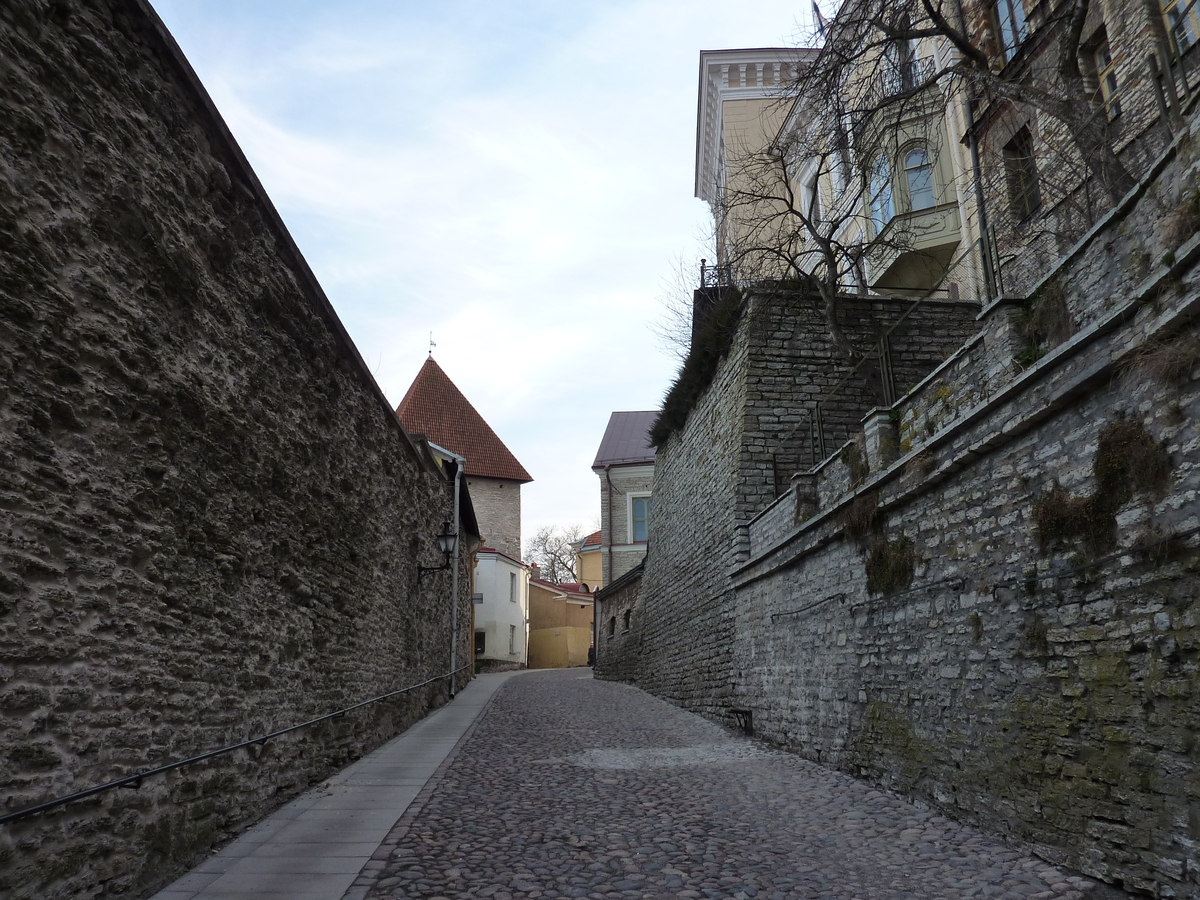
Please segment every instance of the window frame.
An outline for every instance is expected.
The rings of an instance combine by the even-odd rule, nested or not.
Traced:
[[[869,184],[869,214],[877,237],[881,234],[895,217],[895,206],[892,168],[887,153],[879,153],[871,165]]]
[[[936,207],[938,203],[938,187],[935,177],[935,165],[927,144],[921,142],[909,144],[902,149],[898,160],[901,164],[900,168],[904,174],[903,185],[906,191],[908,212],[919,212]],[[914,201],[913,173],[922,169],[926,171],[927,188],[921,188],[921,194],[928,190],[928,203],[918,207]],[[916,153],[922,154],[924,161],[920,166],[909,166],[909,158]]]
[[[1016,131],[1002,149],[1005,174],[1008,189],[1010,210],[1017,215],[1016,221],[1023,222],[1035,214],[1041,208],[1040,184],[1032,133],[1027,124]],[[1019,153],[1020,149],[1026,149],[1026,153]]]
[[[1188,0],[1165,0],[1160,6],[1169,40],[1176,55],[1180,57],[1197,44],[1200,33],[1200,6],[1194,6],[1188,11]],[[1176,28],[1182,25],[1181,32],[1187,35],[1187,41],[1181,43],[1176,36]],[[1180,10],[1187,10],[1186,14],[1182,14]]]
[[[1120,86],[1117,74],[1116,61],[1106,34],[1102,30],[1099,39],[1091,50],[1090,59],[1097,82],[1101,100],[1105,108],[1108,119],[1111,121],[1117,118],[1121,112],[1120,100],[1118,95]]]
[[[1029,36],[1028,18],[1022,0],[994,0],[992,7],[992,16],[1001,57],[1005,64],[1011,62]]]
[[[627,528],[628,544],[639,544],[648,542],[648,520],[652,508],[651,503],[652,493],[648,491],[628,492],[627,515],[628,513]],[[636,525],[638,521],[635,515],[635,505],[638,500],[646,500],[644,515],[642,519],[644,534],[639,540],[636,536]]]

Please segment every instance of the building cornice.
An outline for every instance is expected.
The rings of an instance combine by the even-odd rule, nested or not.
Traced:
[[[711,203],[717,202],[722,167],[723,101],[730,100],[784,98],[789,85],[794,81],[798,66],[818,51],[802,48],[756,48],[752,49],[710,50],[700,52],[695,171],[695,196]]]

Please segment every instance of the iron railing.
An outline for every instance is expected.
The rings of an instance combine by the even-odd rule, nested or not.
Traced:
[[[124,788],[139,789],[144,779],[208,760],[226,754],[253,746],[263,746],[268,741],[294,731],[332,719],[342,717],[355,710],[417,689],[453,676],[472,667],[472,662],[451,672],[358,703],[334,712],[254,738],[144,771],[6,814],[0,816],[0,824],[16,821],[80,800],[108,791]]]
[[[922,57],[904,60],[885,69],[881,76],[880,82],[881,96],[891,97],[920,87],[932,78],[935,68],[934,57]]]
[[[700,274],[700,288],[735,287],[734,269],[733,265],[708,265],[706,259],[701,259]]]

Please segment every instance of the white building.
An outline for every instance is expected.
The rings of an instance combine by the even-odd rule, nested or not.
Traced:
[[[526,667],[528,660],[528,599],[530,567],[500,551],[485,546],[477,552],[475,574],[475,659],[482,664],[481,669],[492,671]]]

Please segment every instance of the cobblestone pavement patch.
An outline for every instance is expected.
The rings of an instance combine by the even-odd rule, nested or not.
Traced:
[[[753,741],[622,684],[592,680],[590,669],[526,673],[507,682],[430,790],[397,824],[355,895],[380,900],[419,898],[550,898],[733,898],[737,900],[970,900],[1097,900],[1127,895],[1005,847],[996,840],[843,775]]]

